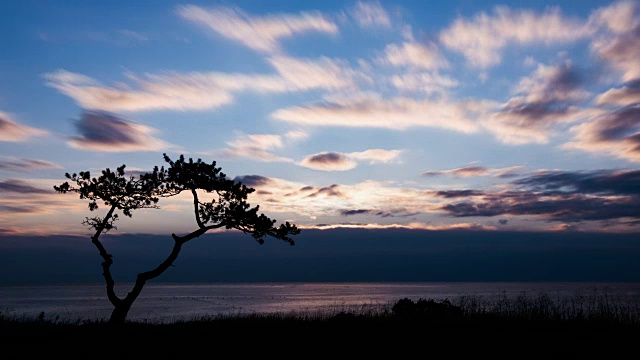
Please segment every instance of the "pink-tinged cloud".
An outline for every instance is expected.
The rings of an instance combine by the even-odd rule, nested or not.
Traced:
[[[256,134],[250,135],[240,134],[237,138],[231,141],[227,142],[228,148],[223,151],[225,155],[233,157],[238,157],[251,159],[264,162],[293,162],[293,160],[288,158],[279,156],[272,153],[271,151],[283,148],[283,136],[272,134]]]
[[[298,106],[278,110],[270,115],[275,119],[303,126],[321,126],[367,128],[384,128],[396,130],[404,130],[415,127],[427,127],[440,128],[467,133],[475,133],[478,129],[477,121],[487,117],[491,110],[496,108],[497,104],[489,101],[467,100],[456,102],[450,102],[446,100],[418,100],[407,98],[396,98],[388,100],[374,97],[355,99],[334,99],[333,101],[305,106]]]
[[[26,172],[42,170],[57,169],[62,169],[59,165],[48,161],[36,159],[21,158],[17,157],[4,157],[0,159],[0,170],[12,171],[19,172]]]
[[[403,150],[369,149],[361,152],[344,153],[334,152],[324,152],[308,156],[299,163],[299,165],[305,167],[316,170],[329,171],[345,171],[353,169],[357,166],[357,161],[365,161],[371,164],[396,162]]]
[[[437,73],[427,72],[408,72],[406,73],[392,76],[390,80],[391,84],[397,89],[401,91],[422,92],[426,94],[439,93],[444,93],[449,89],[458,86],[458,82],[452,78]]]
[[[561,223],[583,223],[600,224],[604,226],[615,223],[625,223],[631,226],[640,224],[640,189],[637,185],[640,178],[640,171],[612,170],[605,169],[592,171],[579,171],[541,170],[510,182],[511,189],[499,191],[469,190],[460,190],[458,194],[453,190],[436,192],[433,195],[454,200],[440,207],[451,216],[460,217],[491,217],[508,215]],[[638,231],[637,226],[629,231]]]
[[[420,175],[430,177],[434,176],[447,175],[458,177],[465,177],[488,176],[493,176],[499,178],[505,178],[517,176],[518,172],[525,168],[522,166],[517,166],[505,168],[489,168],[470,164],[463,167],[445,170],[433,170],[425,171]]]
[[[403,150],[396,150],[374,149],[370,149],[360,152],[356,152],[348,153],[347,156],[353,159],[361,161],[367,161],[371,164],[382,163],[389,163],[398,161],[399,156],[402,154]]]
[[[324,152],[308,156],[300,162],[300,166],[306,167],[311,169],[325,171],[345,171],[350,170],[356,167],[357,163],[344,154],[333,152]]]
[[[20,124],[13,120],[9,114],[0,111],[0,141],[15,142],[20,142],[25,141],[32,137],[47,135],[47,131]]]
[[[308,229],[327,230],[341,228],[364,229],[404,229],[421,230],[436,231],[459,230],[468,230],[493,231],[498,229],[494,226],[491,226],[473,223],[461,223],[451,224],[433,225],[422,223],[396,224],[386,224],[368,223],[366,224],[327,224],[305,225],[300,226],[301,229]]]
[[[615,1],[609,5],[595,10],[590,17],[590,24],[595,27],[603,27],[612,32],[618,34],[626,33],[633,30],[638,24],[638,11],[640,10],[640,6],[636,0],[623,0],[621,1]]]
[[[89,77],[61,69],[44,75],[47,85],[74,99],[80,106],[87,109],[117,112],[125,111],[130,112],[152,110],[200,110],[213,109],[232,103],[234,99],[234,93],[242,91],[251,91],[263,93],[278,93],[304,91],[319,89],[334,90],[344,88],[355,88],[357,79],[368,80],[365,75],[354,70],[345,62],[326,58],[312,59],[298,59],[282,56],[277,56],[267,59],[278,73],[272,74],[231,74],[210,72],[146,74],[142,78],[128,73],[132,85],[121,85],[117,88],[103,85]]]
[[[102,112],[90,111],[84,111],[80,120],[75,124],[80,135],[71,138],[67,143],[72,147],[86,150],[110,152],[153,151],[167,151],[176,147],[154,137],[155,130],[146,126],[124,120],[112,114]]]
[[[592,48],[597,55],[602,59],[608,62],[622,74],[622,80],[626,82],[640,79],[640,4],[636,1],[619,1],[595,11],[590,18],[591,25],[595,28],[602,28],[603,30],[592,43]]]
[[[368,2],[358,1],[350,12],[351,16],[355,19],[359,26],[367,28],[376,26],[385,27],[391,27],[391,20],[388,13],[386,11],[381,5],[379,1],[370,1]]]
[[[448,67],[448,64],[443,57],[435,43],[422,44],[417,42],[405,42],[400,45],[392,44],[386,46],[384,55],[377,60],[383,63],[395,66],[406,67],[412,67],[430,70]]]
[[[500,110],[491,116],[490,120],[483,122],[483,126],[497,137],[503,143],[516,145],[534,143],[547,143],[552,135],[554,126],[564,123],[569,123],[580,119],[587,114],[575,105],[589,94],[580,89],[580,78],[573,69],[571,62],[567,61],[557,66],[551,66],[539,65],[535,72],[529,77],[523,78],[516,89],[516,95],[504,104]]]
[[[574,126],[571,130],[575,135],[571,141],[562,146],[566,149],[575,149],[598,154],[610,155],[634,162],[640,162],[640,104],[636,103],[597,117],[590,121]]]
[[[18,179],[8,179],[0,182],[0,193],[15,193],[23,195],[34,194],[48,194],[53,193],[53,190],[51,189],[46,190],[42,188],[34,186],[22,180]]]
[[[598,96],[596,100],[597,105],[621,105],[619,106],[631,105],[635,103],[640,103],[640,78],[631,82],[625,84],[621,87],[611,89]]]
[[[451,26],[440,33],[440,41],[448,48],[463,54],[471,66],[483,68],[500,64],[503,49],[510,44],[553,44],[570,43],[589,35],[593,31],[582,21],[564,17],[557,7],[547,8],[543,13],[538,13],[528,10],[514,10],[501,6],[495,8],[492,14],[482,12],[476,15],[472,19],[458,18]]]
[[[215,76],[208,77],[202,74],[193,74],[181,76],[172,76],[137,81],[141,89],[107,87],[84,75],[73,73],[60,69],[53,73],[49,73],[44,75],[48,85],[74,99],[81,107],[94,110],[115,111],[126,111],[163,110],[200,110],[214,108],[231,103],[233,99],[230,93],[215,81]]]
[[[226,38],[240,43],[258,52],[272,53],[280,50],[280,40],[308,32],[319,32],[333,35],[338,33],[337,25],[319,13],[302,13],[297,15],[287,14],[276,14],[260,17],[250,15],[239,9],[226,7],[206,8],[194,5],[186,5],[177,7],[177,12],[180,17],[213,31]]]
[[[358,78],[367,79],[366,75],[352,69],[347,62],[339,60],[335,60],[324,57],[316,59],[300,59],[284,56],[275,56],[268,59],[269,63],[274,67],[286,85],[288,91],[316,89],[327,89],[356,88],[356,82]]]

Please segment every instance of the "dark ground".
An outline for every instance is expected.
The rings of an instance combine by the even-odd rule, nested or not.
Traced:
[[[350,357],[399,358],[403,357],[438,358],[484,357],[507,359],[619,359],[636,357],[640,341],[640,325],[626,325],[614,323],[589,321],[560,322],[499,318],[473,318],[461,316],[392,317],[376,318],[340,314],[331,318],[320,320],[311,320],[259,317],[207,320],[168,324],[128,323],[118,326],[101,323],[69,324],[3,322],[0,326],[0,345],[3,349],[3,359],[29,358],[138,359],[247,358],[256,356],[274,358],[339,358]]]

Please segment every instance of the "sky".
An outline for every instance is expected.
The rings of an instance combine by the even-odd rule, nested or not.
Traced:
[[[454,231],[516,239],[523,234],[572,238],[576,236],[627,236],[640,230],[640,1],[327,1],[317,2],[195,1],[81,1],[24,1],[3,1],[0,7],[0,235],[6,248],[15,237],[85,236],[91,232],[81,222],[92,213],[76,195],[55,193],[52,187],[65,181],[64,174],[88,170],[95,173],[124,164],[131,175],[164,165],[162,153],[217,163],[227,176],[256,189],[248,201],[279,222],[291,221],[304,230],[360,229],[369,231],[412,230],[428,233]],[[164,235],[196,230],[190,197],[162,198],[159,209],[145,209],[117,222],[117,234]]]

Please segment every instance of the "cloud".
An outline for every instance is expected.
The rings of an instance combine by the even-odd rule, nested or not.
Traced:
[[[298,130],[291,130],[283,135],[269,134],[252,134],[250,135],[239,133],[236,138],[226,143],[229,146],[221,151],[223,156],[247,158],[264,162],[294,162],[292,159],[276,155],[271,152],[274,150],[283,148],[286,142],[290,143],[306,139],[308,135],[306,132]],[[215,154],[220,151],[214,151]]]
[[[73,99],[82,107],[87,109],[119,112],[124,111],[130,112],[154,110],[200,110],[213,109],[232,103],[234,99],[234,92],[251,91],[266,93],[279,93],[305,91],[316,89],[334,90],[344,88],[354,89],[358,79],[366,79],[366,75],[353,69],[345,62],[324,57],[317,59],[297,59],[281,55],[267,59],[277,72],[276,74],[230,74],[215,72],[205,72],[146,74],[142,77],[131,74],[127,74],[133,85],[120,84],[118,88],[106,86],[87,76],[62,69],[44,75],[47,85],[54,88]]]
[[[241,182],[248,187],[254,188],[257,187],[266,186],[270,184],[271,183],[271,179],[263,176],[257,175],[246,175],[242,176],[236,176],[233,180],[237,182]]]
[[[25,141],[32,137],[39,136],[44,136],[49,132],[20,124],[13,120],[9,114],[0,111],[0,141],[15,142],[20,142]]]
[[[200,110],[219,107],[231,103],[233,99],[230,93],[219,84],[215,75],[192,74],[148,78],[147,80],[135,79],[140,86],[141,90],[134,90],[127,87],[119,89],[103,86],[93,79],[86,76],[60,69],[55,72],[44,75],[48,85],[56,89],[75,100],[81,107],[94,110],[115,111],[137,111],[162,109],[179,110]]]
[[[408,98],[381,99],[377,97],[370,96],[365,98],[350,99],[344,98],[313,105],[291,107],[278,110],[270,115],[275,119],[284,121],[299,125],[368,128],[383,128],[397,130],[403,130],[413,127],[429,127],[440,128],[467,133],[472,133],[478,130],[476,122],[484,117],[488,117],[488,113],[497,106],[494,102],[487,101],[467,100],[452,102],[443,99],[437,100],[416,100]]]
[[[466,198],[479,196],[483,196],[485,193],[481,190],[474,190],[469,189],[465,190],[449,190],[433,191],[432,194],[437,197],[440,197],[448,199],[455,198]]]
[[[341,197],[339,198],[345,197],[345,193],[341,191],[341,185],[337,184],[332,184],[333,185],[318,188],[310,194],[306,196],[307,198],[326,197]]]
[[[571,130],[574,134],[574,138],[570,141],[562,146],[565,149],[576,149],[593,153],[611,155],[634,162],[640,162],[640,104],[636,103],[596,117],[592,120],[572,127]]]
[[[573,42],[590,34],[591,30],[585,23],[574,19],[565,18],[557,7],[548,8],[542,13],[538,13],[528,10],[512,10],[503,6],[495,7],[492,14],[481,12],[472,19],[458,18],[451,26],[440,33],[440,41],[448,48],[463,54],[471,66],[483,68],[499,64],[503,48],[510,44],[533,44],[538,43],[549,44]]]
[[[631,0],[615,1],[609,5],[598,9],[592,13],[589,20],[592,25],[600,27],[604,27],[616,34],[626,33],[633,30],[638,24],[638,14],[639,6],[637,1]]]
[[[352,69],[347,62],[323,57],[316,59],[300,59],[284,56],[275,56],[268,59],[268,62],[275,68],[285,84],[288,91],[316,89],[318,88],[331,90],[345,88],[356,88],[355,81],[359,78],[367,78],[364,74],[358,72]]]
[[[446,62],[435,43],[422,44],[415,42],[405,42],[400,45],[392,44],[386,46],[384,56],[378,59],[379,62],[396,66],[412,67],[431,70],[448,67],[448,63]]]
[[[227,7],[205,8],[194,5],[185,5],[177,7],[177,12],[180,17],[213,31],[224,37],[238,42],[256,51],[267,53],[279,52],[281,39],[310,31],[324,33],[333,35],[338,33],[337,25],[319,13],[302,13],[298,15],[284,14],[274,14],[260,17],[250,15],[239,9]]]
[[[354,152],[347,154],[350,158],[365,161],[369,161],[369,164],[384,163],[388,163],[396,161],[403,151],[401,150],[370,149],[360,152]]]
[[[489,168],[470,164],[463,167],[446,170],[430,170],[424,172],[420,175],[430,177],[444,175],[451,175],[457,177],[465,177],[486,176],[491,175],[498,178],[504,178],[516,176],[518,172],[525,167],[517,166],[505,168]]]
[[[359,209],[355,210],[341,210],[340,213],[343,216],[349,216],[363,214],[367,214],[372,212],[372,210],[362,209]]]
[[[400,91],[416,91],[423,92],[427,94],[436,93],[444,93],[449,89],[458,86],[458,82],[450,77],[435,73],[423,72],[411,72],[398,75],[393,75],[390,79],[391,84]]]
[[[565,123],[577,120],[585,113],[574,104],[588,96],[585,92],[580,89],[580,80],[570,61],[566,61],[558,66],[551,66],[539,65],[536,71],[530,76],[522,79],[516,89],[516,95],[503,105],[501,110],[492,115],[489,121],[482,123],[488,130],[496,135],[498,139],[504,143],[517,145],[532,143],[547,143],[552,134],[552,127],[559,123]]]
[[[300,162],[301,166],[316,170],[329,171],[343,171],[350,170],[356,167],[357,163],[344,154],[333,152],[324,152],[308,156]]]
[[[16,179],[9,179],[4,181],[0,181],[0,192],[5,193],[28,194],[48,194],[53,193],[53,189],[47,190],[33,186],[24,181]]]
[[[328,224],[306,225],[301,226],[302,229],[311,229],[326,230],[343,228],[360,229],[403,229],[420,230],[437,231],[460,230],[491,231],[496,230],[496,227],[492,226],[483,225],[475,223],[464,223],[448,224],[434,225],[415,222],[417,223],[401,224],[378,224],[374,223],[366,224]]]
[[[391,21],[388,14],[378,1],[364,2],[358,1],[350,12],[351,15],[361,27],[367,28],[376,26],[385,27],[391,27]]]
[[[540,217],[550,221],[575,222],[598,220],[605,220],[629,218],[638,218],[640,203],[637,198],[623,197],[595,197],[576,194],[559,194],[552,196],[539,195],[529,192],[499,192],[485,195],[482,200],[474,201],[467,201],[445,205],[441,208],[450,215],[457,217],[490,217],[503,215],[532,216]]]
[[[285,157],[277,156],[269,151],[283,148],[282,136],[273,134],[254,134],[250,135],[240,134],[237,138],[231,141],[227,142],[228,148],[223,150],[223,154],[232,157],[238,157],[251,159],[266,162],[293,162],[293,160]]]
[[[437,171],[431,170],[433,171],[425,171],[420,175],[425,176],[429,177],[431,176],[446,175],[451,175],[459,177],[468,177],[481,176],[485,175],[489,172],[488,168],[477,166],[468,165],[464,167],[448,170]]]
[[[84,111],[81,116],[80,120],[75,123],[80,136],[72,137],[68,144],[74,148],[85,149],[95,151],[116,152],[139,151],[166,151],[176,147],[161,140],[157,139],[152,136],[155,130],[149,127],[131,122],[121,119],[114,115],[103,112],[89,111]]]
[[[43,160],[22,158],[14,157],[5,157],[2,159],[0,159],[0,170],[14,171],[19,172],[24,172],[41,170],[54,169],[61,169],[60,165],[47,161]]]
[[[640,178],[640,171],[614,170],[600,170],[596,171],[573,172],[561,171],[540,171],[512,182],[516,189],[500,191],[478,191],[471,193],[472,200],[446,204],[440,208],[455,217],[489,217],[506,215],[539,217],[549,221],[556,221],[568,223],[590,221],[621,221],[625,219],[640,219],[640,189],[637,185]]]
[[[559,191],[584,194],[611,195],[640,195],[640,170],[606,170],[599,170],[571,172],[555,170],[545,170],[539,171],[527,177],[513,181],[513,184],[531,189],[540,192],[552,192]]]
[[[635,103],[640,103],[640,78],[622,85],[623,87],[611,89],[598,96],[596,100],[596,105],[621,105],[619,106],[631,105]]]
[[[308,156],[300,162],[301,166],[316,170],[331,171],[345,171],[353,169],[357,166],[357,161],[368,161],[369,164],[384,163],[390,163],[396,161],[403,150],[370,149],[360,152],[345,153],[331,152],[324,152]]]
[[[619,1],[595,11],[590,18],[590,23],[595,27],[599,26],[609,31],[602,31],[597,38],[593,41],[592,46],[593,51],[602,59],[612,64],[615,68],[621,72],[623,81],[627,82],[640,78],[640,5],[635,1]]]

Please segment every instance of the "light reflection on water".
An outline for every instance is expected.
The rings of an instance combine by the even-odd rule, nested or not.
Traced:
[[[544,293],[558,299],[596,292],[605,293],[621,297],[636,304],[640,304],[640,283],[496,283],[460,282],[456,283],[213,283],[207,284],[171,283],[147,284],[129,312],[129,320],[167,321],[186,320],[208,316],[254,313],[336,313],[340,311],[350,311],[359,312],[386,307],[390,309],[391,305],[401,298],[442,300],[447,299],[454,301],[464,294],[483,297],[502,296],[514,297],[520,295],[534,296]],[[5,314],[32,317],[44,312],[47,319],[58,317],[62,320],[107,319],[113,309],[107,298],[104,284],[75,284],[70,285],[14,286],[0,286],[0,311]],[[123,296],[131,289],[132,284],[121,284],[115,288],[118,295]]]

